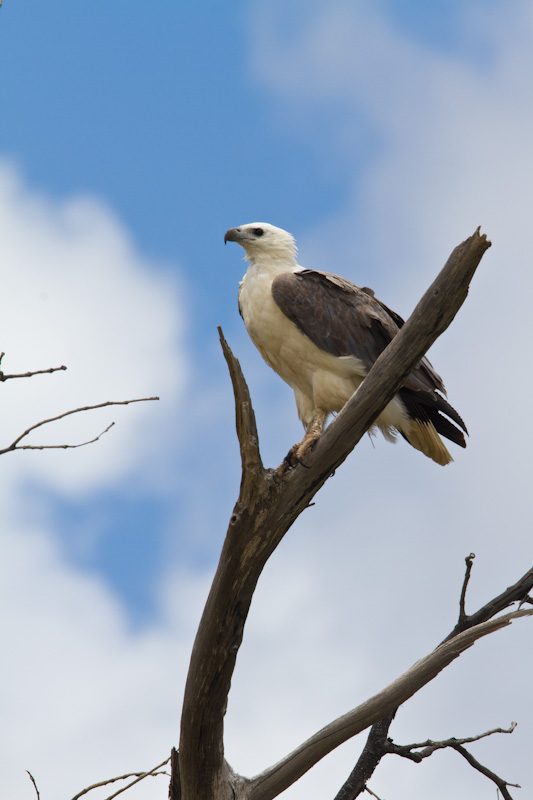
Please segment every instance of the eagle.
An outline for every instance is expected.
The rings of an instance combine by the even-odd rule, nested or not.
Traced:
[[[244,248],[248,269],[240,284],[238,300],[239,310],[251,339],[265,360],[294,391],[299,418],[305,427],[304,439],[290,450],[287,463],[293,465],[301,461],[322,433],[329,415],[339,411],[358,388],[375,361],[404,323],[403,319],[374,296],[372,289],[358,287],[346,279],[332,273],[303,268],[297,264],[297,247],[291,233],[267,223],[257,222],[228,229],[223,241],[236,242]],[[440,465],[454,461],[440,436],[466,448],[464,433],[468,432],[463,420],[447,400],[444,383],[425,356],[406,379],[402,387],[377,418],[372,428],[378,428],[388,441],[395,441],[398,433],[412,446]]]

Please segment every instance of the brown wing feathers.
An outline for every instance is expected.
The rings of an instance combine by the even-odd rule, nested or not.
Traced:
[[[302,270],[295,273],[283,273],[275,278],[272,284],[272,298],[287,317],[321,349],[335,356],[357,356],[368,370],[399,329],[375,299],[348,281],[335,275],[309,270]]]
[[[355,356],[369,369],[403,324],[403,319],[374,297],[372,290],[359,288],[347,280],[333,274],[309,270],[279,274],[272,283],[272,296],[281,311],[319,348],[335,356]],[[399,393],[411,417],[425,423],[431,422],[439,434],[461,446],[466,446],[463,434],[450,420],[467,432],[464,422],[456,411],[438,391],[445,393],[443,382],[425,357],[407,379],[405,386]]]

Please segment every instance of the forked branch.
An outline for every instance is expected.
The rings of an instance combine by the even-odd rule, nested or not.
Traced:
[[[494,772],[481,764],[464,746],[498,733],[512,733],[516,727],[516,722],[512,722],[509,728],[494,728],[490,731],[473,736],[469,736],[463,739],[444,739],[436,742],[431,739],[413,744],[398,745],[389,739],[385,739],[382,746],[383,753],[390,753],[407,758],[419,764],[424,758],[428,758],[439,750],[443,750],[449,747],[457,752],[465,758],[471,766],[495,784],[505,800],[512,800],[508,787],[513,786],[519,790],[520,786],[516,783],[509,783]],[[353,793],[344,793],[344,800],[351,800],[358,795]],[[365,785],[360,789],[369,792],[369,788]],[[340,792],[335,800],[341,800]]]
[[[476,770],[493,782],[505,800],[512,800],[508,787],[520,788],[519,784],[506,781],[478,761],[463,745],[468,744],[498,733],[512,733],[517,726],[514,721],[509,728],[496,728],[478,735],[460,739],[454,738],[438,741],[428,740],[424,742],[405,745],[397,745],[390,740],[385,743],[385,752],[395,754],[418,763],[440,750],[451,748],[457,752]]]
[[[65,418],[72,415],[110,406],[125,405],[141,402],[146,402],[160,399],[155,397],[140,398],[122,401],[108,401],[99,404],[73,409],[48,419],[36,423],[28,428],[21,434],[8,446],[0,450],[0,455],[17,450],[71,449],[81,447],[98,441],[115,423],[113,422],[104,429],[100,434],[88,441],[75,444],[45,445],[21,445],[20,442],[24,439],[32,432],[38,428]]]
[[[460,739],[454,738],[438,741],[428,740],[424,742],[405,745],[397,745],[390,740],[386,741],[386,752],[398,755],[418,763],[440,750],[451,748],[462,755],[472,767],[494,782],[505,800],[512,800],[507,787],[521,788],[518,784],[513,784],[504,780],[479,762],[464,746],[495,734],[502,733],[511,734],[517,726],[514,721],[509,728],[496,728],[478,735]]]
[[[71,800],[78,800],[83,796],[96,789],[105,786],[110,785],[119,781],[126,780],[132,777],[136,779],[122,787],[104,800],[111,800],[148,777],[154,777],[162,775],[169,775],[166,771],[160,772],[159,770],[167,764],[171,757],[167,757],[165,760],[150,770],[146,772],[129,773],[118,776],[95,783],[83,789],[74,796]]]

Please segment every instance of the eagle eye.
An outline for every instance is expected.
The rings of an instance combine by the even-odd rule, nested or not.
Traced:
[[[253,234],[258,237],[262,236],[264,234],[264,230],[262,228],[258,227],[253,229]]]

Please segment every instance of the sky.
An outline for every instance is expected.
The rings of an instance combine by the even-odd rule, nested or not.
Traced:
[[[402,442],[365,438],[282,541],[259,582],[236,667],[225,725],[227,759],[240,774],[255,775],[334,718],[382,688],[435,646],[455,626],[466,555],[476,553],[466,606],[472,612],[531,568],[530,303],[533,280],[527,232],[531,227],[533,172],[533,10],[527,0],[363,0],[161,3],[4,0],[0,12],[0,249],[2,276],[0,343],[5,374],[67,365],[67,371],[4,382],[0,449],[35,422],[90,404],[157,396],[159,400],[80,414],[37,430],[29,444],[81,443],[116,425],[87,447],[6,453],[0,460],[0,586],[4,651],[0,664],[0,795],[15,800],[35,798],[26,770],[34,775],[42,798],[67,799],[94,782],[157,765],[178,741],[180,708],[189,654],[241,479],[231,388],[216,331],[220,324],[250,383],[265,465],[276,466],[301,433],[291,390],[260,360],[237,313],[236,291],[245,268],[238,246],[222,246],[225,229],[251,221],[269,221],[295,234],[303,266],[329,270],[374,289],[378,297],[406,318],[454,248],[480,225],[492,241],[458,317],[429,353],[470,433],[467,450],[453,449],[454,463],[442,469]],[[477,759],[528,794],[532,791],[531,621],[524,619],[478,643],[400,710],[390,732],[397,743],[469,736],[517,722],[513,736],[497,735],[470,746]],[[451,752],[441,752],[419,765],[388,756],[368,784],[380,798],[493,798],[495,786]],[[333,798],[354,765],[365,737],[346,743],[282,795],[288,800]],[[156,776],[130,792],[132,800],[167,798],[167,779]],[[109,787],[88,796],[105,798]]]

